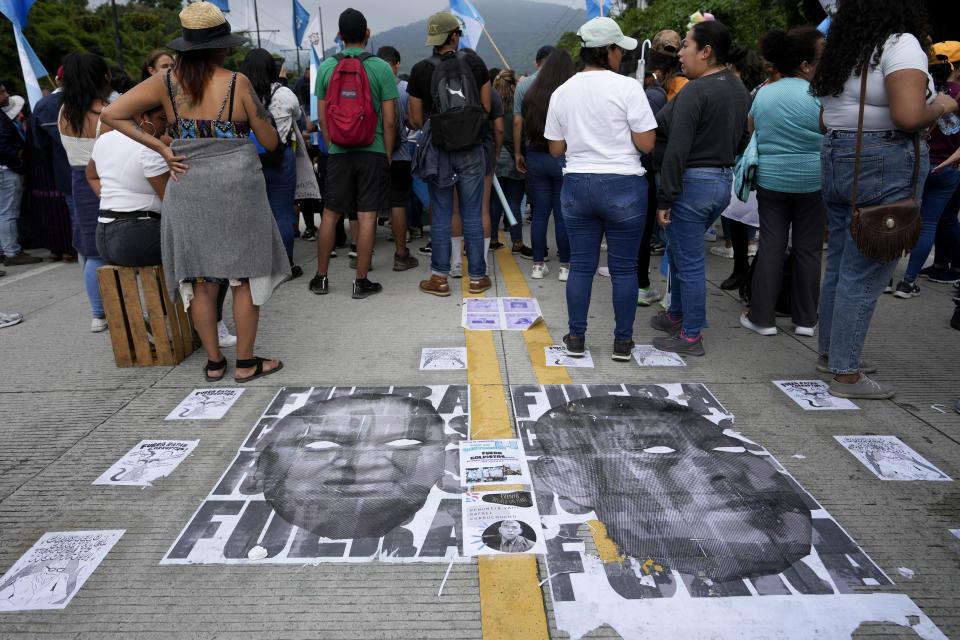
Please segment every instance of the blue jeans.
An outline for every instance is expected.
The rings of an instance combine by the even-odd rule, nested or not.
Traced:
[[[532,215],[531,240],[534,263],[544,262],[548,221],[552,209],[554,215],[555,235],[559,262],[566,265],[570,260],[570,245],[566,231],[561,199],[561,190],[564,184],[562,170],[565,165],[563,158],[553,158],[549,153],[528,148],[526,157],[527,173],[532,195]]]
[[[910,255],[904,278],[912,283],[916,278],[933,245],[937,230],[941,217],[947,210],[948,206],[960,187],[960,170],[948,168],[936,173],[929,173],[924,183],[921,209],[922,223],[922,228],[918,243]],[[956,221],[956,208],[951,215]]]
[[[731,168],[689,168],[683,172],[681,192],[672,204],[670,222],[666,227],[668,251],[671,303],[668,312],[673,319],[683,318],[682,334],[686,337],[695,339],[706,325],[706,286],[704,260],[704,233],[729,204],[733,174]]]
[[[286,147],[280,166],[263,166],[263,173],[265,180],[268,200],[279,230],[288,258],[292,259],[293,253],[294,230],[293,226],[297,220],[297,216],[294,206],[296,183],[296,168],[295,153],[292,148]]]
[[[818,349],[820,354],[828,354],[830,370],[836,374],[858,373],[861,353],[877,299],[892,276],[897,260],[882,262],[863,256],[854,242],[849,229],[851,217],[854,161],[857,139],[856,131],[834,131],[824,137],[821,158],[821,173],[829,236],[827,261],[822,282],[819,313],[820,324]],[[899,132],[863,132],[857,206],[882,204],[913,196],[919,199],[921,186],[913,193],[912,182],[915,153],[912,139]],[[927,175],[930,167],[926,143],[921,143],[919,176]]]
[[[637,257],[644,228],[647,205],[647,184],[645,176],[568,173],[563,179],[562,203],[570,244],[570,273],[566,288],[569,334],[578,337],[585,335],[593,279],[599,263],[601,242],[606,235],[615,321],[615,340],[626,341],[632,338],[638,296]]]
[[[525,181],[501,177],[496,178],[518,223],[509,227],[511,241],[515,243],[522,243],[522,215],[521,205],[525,190]],[[504,213],[503,207],[495,191],[491,195],[490,210],[492,237],[496,238],[496,234],[499,228],[501,217]]]
[[[431,271],[436,275],[447,277],[450,270],[451,238],[451,223],[453,208],[453,194],[456,187],[468,262],[468,270],[470,279],[479,279],[486,275],[482,221],[482,204],[485,172],[484,153],[482,147],[478,145],[461,151],[449,152],[453,169],[458,176],[454,186],[441,188],[429,183],[429,195],[432,206],[431,241],[432,245],[431,260]]]
[[[81,254],[77,256],[81,267],[85,287],[91,309],[92,317],[97,318],[104,318],[105,314],[96,272],[98,268],[107,264],[105,260],[99,256],[93,257],[88,257]]]
[[[13,256],[21,252],[18,231],[18,220],[20,213],[23,188],[19,174],[4,167],[0,172],[0,252],[6,256]]]

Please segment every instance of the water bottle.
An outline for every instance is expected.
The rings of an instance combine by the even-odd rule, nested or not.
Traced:
[[[952,135],[960,132],[960,117],[955,112],[945,113],[936,121],[941,132],[945,135]],[[941,90],[948,95],[947,89],[944,85]]]

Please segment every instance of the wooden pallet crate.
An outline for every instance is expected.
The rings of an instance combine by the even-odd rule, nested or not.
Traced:
[[[97,269],[97,275],[117,367],[146,366],[166,366],[179,364],[200,345],[195,341],[192,323],[181,302],[174,304],[167,293],[163,270],[160,265],[141,267],[125,267],[107,265]]]

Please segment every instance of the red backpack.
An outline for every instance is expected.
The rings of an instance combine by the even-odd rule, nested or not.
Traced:
[[[366,51],[355,57],[346,56],[341,53],[336,54],[337,65],[332,72],[324,104],[326,123],[331,142],[344,147],[363,147],[371,145],[375,138],[378,116],[374,108],[368,78],[362,62],[373,55]]]

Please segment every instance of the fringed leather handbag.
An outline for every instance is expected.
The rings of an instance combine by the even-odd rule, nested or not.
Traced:
[[[854,172],[854,178],[850,230],[855,243],[860,252],[872,259],[885,262],[897,259],[911,251],[917,245],[922,225],[920,207],[914,196],[888,203],[857,208],[857,200],[866,88],[867,70],[866,64],[861,73],[861,88],[859,108],[858,132]],[[916,195],[920,159],[919,134],[914,134],[915,163],[913,172],[912,193]]]

